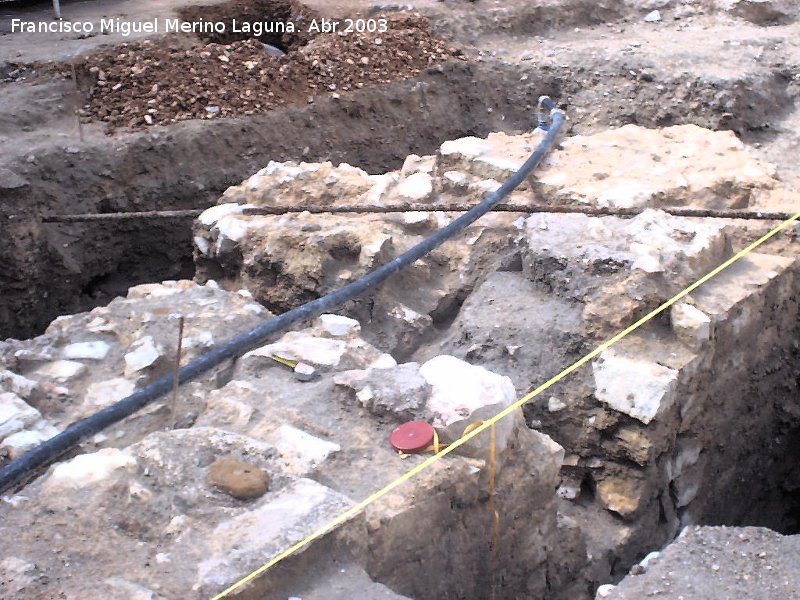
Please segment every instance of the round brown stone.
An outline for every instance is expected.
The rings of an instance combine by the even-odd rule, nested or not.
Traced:
[[[246,500],[260,497],[268,490],[269,480],[268,474],[256,465],[234,458],[227,457],[218,459],[209,467],[209,483],[218,489],[238,499]]]

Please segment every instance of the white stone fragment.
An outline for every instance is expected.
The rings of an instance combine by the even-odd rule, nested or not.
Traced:
[[[135,384],[127,379],[121,378],[114,378],[109,380],[94,383],[88,386],[85,395],[85,402],[92,407],[103,407],[114,403],[130,395],[135,390]]]
[[[398,364],[396,360],[391,355],[387,353],[382,353],[379,357],[369,364],[368,368],[373,369],[387,369],[396,367]]]
[[[616,586],[611,584],[603,584],[598,587],[596,594],[596,599],[600,599],[609,597],[616,588]]]
[[[188,349],[189,348],[199,347],[204,348],[211,348],[214,344],[214,338],[212,332],[207,330],[197,332],[193,335],[185,338],[183,341],[183,347]]]
[[[124,469],[131,473],[137,468],[137,460],[131,455],[115,448],[106,448],[94,453],[80,455],[68,461],[58,464],[44,483],[43,492],[56,494],[61,492],[82,489],[107,479],[118,469]]]
[[[217,255],[229,251],[245,237],[250,226],[251,222],[229,215],[219,219],[214,226],[214,230],[217,234],[216,251]]]
[[[86,371],[86,366],[82,362],[63,360],[57,360],[43,366],[36,371],[36,375],[61,381],[66,381],[78,376]]]
[[[432,177],[427,173],[417,172],[400,181],[396,187],[396,191],[399,196],[412,201],[420,201],[429,197],[433,190],[433,184]]]
[[[125,376],[131,376],[140,371],[155,364],[162,355],[151,336],[146,336],[133,343],[130,347],[130,351],[124,355],[125,365]]]
[[[402,214],[402,222],[407,225],[418,225],[424,223],[430,222],[430,213],[425,211],[408,211],[403,213]]]
[[[319,322],[322,328],[330,335],[337,337],[348,337],[358,335],[361,329],[360,323],[356,320],[344,316],[332,314],[324,314],[319,317]]]
[[[648,23],[652,23],[661,21],[661,14],[659,10],[653,10],[645,16],[643,20]]]
[[[670,316],[672,329],[680,340],[685,343],[690,347],[694,349],[698,348],[710,340],[711,334],[711,321],[710,317],[692,305],[683,302],[683,303],[674,304],[671,308]]]
[[[105,358],[110,350],[110,345],[103,341],[91,341],[87,342],[78,342],[67,345],[63,351],[63,357],[67,359],[78,359],[101,360]]]
[[[194,236],[193,239],[195,245],[200,253],[204,255],[208,255],[209,253],[210,245],[208,241],[205,237],[199,236]]]
[[[16,394],[9,392],[0,393],[0,440],[25,429],[31,426],[41,418],[40,412],[36,409],[28,404]]]
[[[5,438],[0,444],[0,448],[6,449],[10,458],[13,460],[59,433],[58,429],[48,425],[42,419],[40,428],[20,431]]]
[[[678,371],[649,361],[630,358],[618,354],[611,350],[607,350],[592,364],[596,388],[595,394],[598,400],[606,404],[611,408],[637,419],[645,424],[650,423],[654,418],[672,405],[677,382]]]
[[[223,217],[232,214],[241,214],[244,206],[234,203],[225,203],[211,207],[206,210],[198,217],[198,221],[207,228],[211,227],[213,225]]]
[[[471,136],[460,138],[456,140],[445,141],[441,146],[439,151],[440,155],[444,157],[456,154],[464,156],[466,158],[474,159],[491,150],[492,146],[487,140]]]
[[[281,357],[304,362],[320,367],[335,367],[339,364],[347,349],[346,341],[313,336],[296,332],[290,332],[277,342],[256,349],[247,353],[243,356],[244,360],[252,356],[260,356],[270,358],[276,355]]]
[[[28,398],[33,392],[37,386],[37,382],[18,374],[8,370],[0,370],[0,390],[10,391],[23,398]]]
[[[276,447],[280,454],[286,462],[288,470],[295,475],[304,476],[310,473],[325,461],[332,454],[338,452],[342,449],[338,444],[321,439],[291,425],[283,424],[275,431],[270,440]]]

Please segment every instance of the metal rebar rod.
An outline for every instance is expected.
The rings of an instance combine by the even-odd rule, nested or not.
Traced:
[[[467,212],[472,206],[462,202],[436,202],[434,203],[407,203],[387,205],[366,204],[362,205],[342,205],[305,207],[287,206],[244,208],[241,214],[246,216],[295,214],[299,213],[328,214],[353,213],[353,214],[419,212]],[[503,212],[569,214],[583,214],[593,216],[607,216],[632,217],[640,214],[649,207],[607,207],[576,205],[557,205],[539,204],[529,205],[518,203],[501,203],[493,210]],[[200,209],[181,210],[75,214],[42,216],[42,223],[70,223],[160,218],[195,218],[204,211]],[[674,216],[686,217],[761,220],[786,220],[792,216],[792,212],[754,210],[750,209],[711,209],[692,207],[657,207],[662,211]]]

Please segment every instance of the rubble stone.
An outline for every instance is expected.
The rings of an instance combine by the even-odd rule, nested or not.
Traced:
[[[131,377],[136,373],[154,365],[162,355],[151,336],[145,336],[132,344],[124,357],[125,365],[125,377]]]
[[[355,320],[344,316],[332,314],[324,314],[319,317],[319,323],[326,333],[334,337],[347,337],[359,334],[361,328],[359,323]]]
[[[624,518],[629,518],[633,516],[639,508],[642,501],[643,491],[639,482],[634,479],[614,477],[609,477],[603,479],[597,483],[597,493],[600,500],[608,509],[618,514]]]
[[[8,370],[0,370],[0,388],[4,391],[11,392],[25,399],[29,398],[37,386],[37,382],[27,378]]]
[[[363,406],[378,416],[390,415],[400,420],[425,420],[427,415],[425,409],[432,388],[422,374],[418,363],[405,363],[391,368],[373,368],[366,370],[347,371],[336,376],[333,380],[337,385],[351,389],[354,393],[355,399]]]
[[[0,442],[0,449],[5,449],[8,453],[8,457],[13,460],[59,433],[58,429],[48,424],[42,419],[35,424],[34,429],[23,430],[8,436]]]
[[[235,458],[227,457],[218,459],[209,467],[209,481],[211,485],[238,499],[249,500],[257,498],[265,494],[268,489],[269,481],[268,474],[257,466]]]
[[[673,329],[680,340],[686,343],[693,349],[698,349],[704,344],[708,343],[711,337],[711,321],[708,315],[699,310],[695,307],[685,302],[680,302],[671,306],[670,321]]]

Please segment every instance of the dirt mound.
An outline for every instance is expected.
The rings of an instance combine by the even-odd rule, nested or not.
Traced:
[[[295,52],[282,56],[271,55],[259,40],[251,39],[224,44],[211,43],[187,48],[161,41],[148,40],[120,45],[88,57],[83,67],[93,76],[83,114],[85,120],[108,122],[110,131],[120,127],[136,129],[183,120],[256,114],[293,102],[308,102],[315,94],[345,91],[375,83],[385,83],[413,76],[434,65],[461,56],[461,52],[432,35],[427,20],[417,14],[398,14],[387,18],[387,32],[322,33]]]

